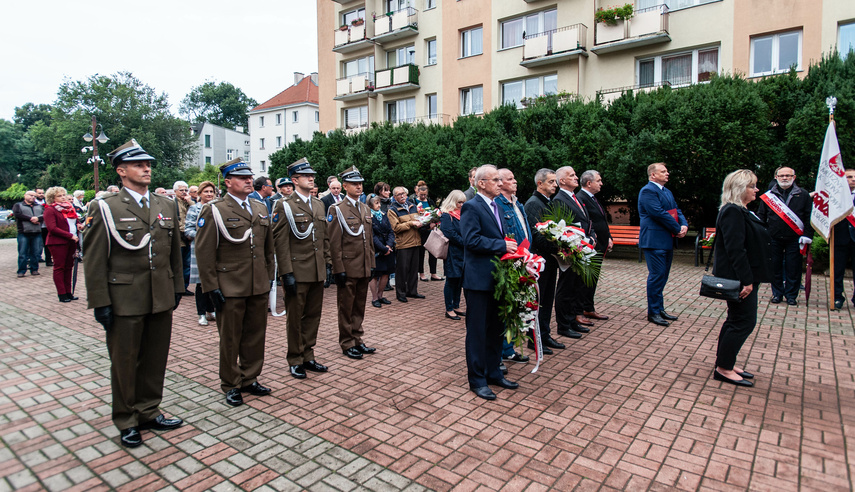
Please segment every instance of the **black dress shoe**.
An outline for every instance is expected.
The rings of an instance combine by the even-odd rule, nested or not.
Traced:
[[[74,295],[69,293],[70,294],[66,294],[66,297],[70,300],[74,301],[75,300],[79,300],[79,297],[75,296]]]
[[[241,388],[241,393],[249,393],[256,396],[265,396],[271,393],[272,391],[271,389],[262,385],[256,381],[249,385]]]
[[[497,380],[488,380],[488,384],[495,385],[499,386],[506,389],[515,389],[519,388],[519,384],[515,382],[510,381],[504,378]]]
[[[355,347],[351,347],[343,351],[343,354],[352,359],[361,359],[363,358],[363,354]]]
[[[488,387],[484,386],[485,387],[472,388],[472,391],[479,397],[486,400],[494,400],[497,398],[494,392]]]
[[[845,302],[844,300],[836,300],[834,303],[835,310],[841,310]]]
[[[408,302],[408,300],[406,297],[402,296],[398,296],[396,297],[398,301],[404,303]]]
[[[674,321],[678,320],[678,317],[673,315],[668,314],[668,313],[663,310],[661,311],[660,312],[660,316],[664,319],[668,321]]]
[[[289,368],[291,374],[294,378],[301,379],[306,379],[306,373],[302,365],[291,365]]]
[[[576,323],[575,324],[571,324],[571,330],[577,332],[585,334],[590,332],[590,329],[586,326]]]
[[[713,375],[714,380],[725,382],[731,384],[738,386],[748,387],[752,387],[754,386],[753,382],[746,380],[748,379],[736,380],[730,379],[720,374],[718,371],[714,370]]]
[[[384,287],[384,291],[391,291],[395,289],[387,283],[388,284]]]
[[[461,320],[461,317],[457,315],[451,316],[446,311],[445,316],[447,319],[456,320]],[[62,302],[64,302],[63,300]]]
[[[787,299],[786,303],[789,305],[794,306],[798,305],[798,303],[796,299]]]
[[[317,372],[321,373],[328,372],[328,367],[316,362],[315,360],[309,360],[311,361],[304,362],[302,366],[304,370],[308,370],[313,372]]]
[[[582,338],[582,334],[576,331],[569,329],[558,329],[556,334],[563,336],[575,339],[580,339]]]
[[[545,355],[552,355],[553,351],[544,344],[542,347],[542,353]],[[529,349],[534,350],[535,350],[535,345],[531,342],[530,341],[527,345]],[[563,344],[562,347],[563,349]]]
[[[362,343],[354,347],[361,353],[364,354],[371,354],[377,351],[375,348],[366,346],[364,343]]]
[[[371,303],[372,306],[376,308],[382,308],[383,304],[381,301],[377,300],[373,300]]]
[[[421,294],[414,294],[412,295],[406,296],[410,298],[423,299],[425,298],[425,296]]]
[[[390,301],[384,297],[381,297],[378,301],[382,304],[390,305],[392,304],[391,301]]]
[[[464,317],[466,316],[466,311],[459,311],[455,309],[456,310],[452,310],[459,316]]]
[[[557,341],[550,337],[547,337],[541,340],[545,351],[547,348],[564,349],[565,345]]]
[[[779,304],[782,300],[783,299],[779,296],[774,296],[770,299],[770,303],[775,304]]]
[[[670,325],[671,324],[659,315],[649,315],[647,318],[649,322],[653,323],[657,325],[666,327]]]
[[[740,372],[736,373],[739,374],[742,378],[747,379],[753,379],[755,376],[751,373],[743,371],[744,372]]]
[[[233,388],[227,392],[226,397],[226,403],[231,406],[236,407],[242,405],[244,402],[240,390],[237,388]]]
[[[131,427],[120,431],[120,441],[123,446],[130,448],[134,448],[140,446],[143,442],[141,435],[137,427]],[[495,394],[494,397],[495,400]]]
[[[65,303],[67,302],[71,302],[71,299],[66,296],[65,294],[60,294],[62,295],[58,295],[58,298],[59,302]]]
[[[141,430],[158,430],[162,431],[171,430],[179,427],[183,424],[183,420],[179,418],[167,418],[160,414],[156,418],[141,424],[137,427]]]

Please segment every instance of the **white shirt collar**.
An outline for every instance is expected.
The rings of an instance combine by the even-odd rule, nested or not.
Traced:
[[[353,207],[358,208],[357,203],[357,201],[353,199],[348,195],[345,195],[345,197],[348,201]]]
[[[568,190],[563,188],[559,188],[560,190],[567,194],[571,197],[574,197],[575,195],[576,194],[572,191],[570,191]]]
[[[664,185],[662,185],[654,181],[649,181],[652,183],[657,186],[660,190],[662,190],[664,189]]]
[[[249,197],[243,200],[240,199],[234,195],[230,193],[226,193],[234,199],[241,208],[244,208],[244,204],[245,202],[247,206],[245,208],[251,212],[251,205],[249,201]]]
[[[586,189],[582,188],[581,190],[588,194],[589,196],[594,197],[594,196],[595,195]]]
[[[295,189],[293,193],[297,194],[297,195],[303,202],[307,203],[311,203],[311,196],[305,196]]]
[[[134,191],[127,187],[123,188],[125,189],[137,203],[139,205],[142,207],[140,200],[144,196],[149,204],[151,203],[149,190],[146,190],[146,194],[142,195]]]
[[[477,192],[477,195],[483,198],[486,202],[486,203],[492,207],[492,204],[494,200],[487,197],[487,196],[480,192]]]

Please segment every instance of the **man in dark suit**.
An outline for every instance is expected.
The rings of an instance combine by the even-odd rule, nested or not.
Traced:
[[[599,193],[602,187],[602,178],[599,172],[594,170],[587,170],[580,177],[581,192],[576,195],[583,205],[590,218],[591,224],[597,238],[595,248],[599,253],[604,255],[612,249],[613,243],[610,233],[605,210],[594,195]],[[594,301],[598,279],[596,277],[592,286],[584,286],[583,315],[589,319],[606,320],[610,317],[601,314],[596,311]]]
[[[551,201],[550,197],[555,194],[558,186],[554,170],[543,168],[536,172],[535,177],[536,190],[524,205],[530,229],[532,233],[531,251],[545,258],[545,267],[538,280],[540,296],[538,319],[544,354],[549,355],[553,353],[551,349],[564,349],[565,345],[551,338],[550,327],[555,294],[558,264],[553,254],[557,254],[557,246],[542,236],[536,229],[536,224],[542,222],[542,218],[549,206]],[[531,341],[527,347],[534,349],[534,345]]]
[[[93,308],[96,320],[104,326],[111,365],[112,421],[120,431],[121,445],[135,448],[143,443],[140,431],[145,429],[166,430],[177,428],[184,422],[178,418],[165,418],[158,408],[161,402],[171,334],[173,313],[184,290],[177,207],[174,201],[148,191],[151,178],[151,165],[154,160],[134,139],[107,155],[123,183],[123,189],[117,193],[111,193],[91,203],[86,223],[84,268],[89,308]]]
[[[841,221],[835,225],[834,232],[834,244],[835,252],[834,272],[835,276],[834,291],[834,295],[835,309],[842,309],[845,302],[843,282],[845,270],[847,265],[855,271],[855,228],[850,218]],[[845,174],[849,187],[850,191],[853,195],[853,203],[855,203],[855,169],[846,169]],[[851,299],[855,306],[855,293]]]
[[[584,293],[585,285],[581,276],[574,272],[570,267],[559,273],[555,299],[556,320],[558,327],[557,331],[559,335],[576,339],[581,338],[581,333],[588,333],[593,323],[583,315],[584,307]],[[578,185],[578,178],[572,167],[567,166],[559,168],[556,172],[559,187],[559,191],[552,201],[567,209],[572,213],[574,220],[592,241],[596,241],[589,215],[584,206],[573,191]]]
[[[267,208],[269,214],[272,210],[272,205],[273,203],[270,198],[274,194],[272,181],[266,177],[259,177],[254,180],[253,185],[253,192],[249,194],[249,198],[253,198],[263,203]]]
[[[474,176],[478,168],[474,167],[469,170],[468,176],[470,187],[465,190],[464,194],[467,200],[471,200],[476,194],[477,190],[475,187],[475,180]]]
[[[340,202],[344,198],[341,192],[342,186],[340,182],[336,179],[331,181],[329,185],[329,193],[321,198],[322,201],[325,207],[325,213],[328,213],[329,208],[334,204]]]
[[[664,308],[663,290],[667,282],[673,257],[674,237],[683,238],[688,230],[687,221],[678,207],[672,193],[664,186],[668,181],[669,173],[664,163],[653,163],[647,169],[649,181],[640,191],[638,199],[638,207],[640,218],[639,246],[643,251],[649,272],[647,282],[648,321],[661,326],[667,326],[678,317],[667,313]]]
[[[514,240],[505,240],[499,206],[494,200],[499,194],[502,181],[495,166],[483,165],[475,172],[475,184],[479,193],[464,204],[461,210],[460,230],[464,232],[464,268],[463,287],[467,305],[466,327],[467,331],[465,344],[469,387],[478,397],[489,400],[496,400],[496,395],[487,385],[492,384],[508,389],[516,389],[519,385],[504,378],[500,369],[503,325],[498,316],[499,306],[493,295],[495,287],[493,260],[508,252],[516,252],[517,245]]]

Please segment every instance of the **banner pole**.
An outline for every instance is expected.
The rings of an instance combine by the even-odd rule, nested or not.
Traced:
[[[835,308],[834,303],[835,291],[834,293],[835,285],[835,270],[834,266],[835,262],[834,248],[834,227],[832,227],[829,232],[829,240],[828,244],[829,248],[830,280],[829,311],[833,311]],[[834,119],[834,104],[829,105],[829,120],[830,124],[835,124],[836,129],[836,125]]]

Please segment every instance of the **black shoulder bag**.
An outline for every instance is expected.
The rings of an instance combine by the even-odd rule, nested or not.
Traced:
[[[713,257],[716,243],[719,241],[717,236],[713,243],[701,283],[699,295],[719,300],[732,301],[739,300],[739,294],[742,288],[740,282],[737,280],[723,278],[705,274],[709,271]]]

